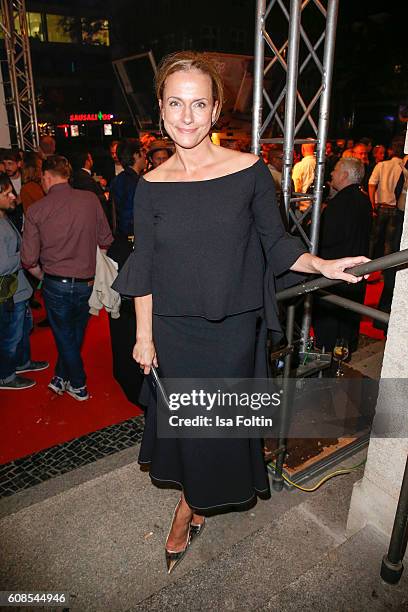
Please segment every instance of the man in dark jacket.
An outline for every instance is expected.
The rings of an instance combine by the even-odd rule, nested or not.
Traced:
[[[133,205],[136,188],[139,180],[139,176],[144,170],[146,163],[146,157],[139,140],[135,139],[127,139],[120,142],[117,149],[117,156],[124,170],[114,178],[111,184],[111,196],[113,200],[113,206],[115,218],[114,227],[114,234],[126,237],[133,236]]]
[[[120,142],[117,149],[118,158],[124,170],[112,180],[110,191],[114,206],[115,220],[114,229],[115,239],[108,252],[108,256],[115,261],[120,269],[132,251],[133,229],[133,213],[134,197],[140,175],[144,170],[146,162],[146,157],[139,141],[135,139],[128,139]],[[115,378],[121,386],[129,400],[135,404],[140,406],[139,395],[143,380],[138,364],[132,359],[133,344],[136,332],[136,324],[133,300],[122,300],[120,311],[120,317],[116,319],[109,317],[113,364],[113,373]]]
[[[363,255],[368,256],[372,213],[372,209],[369,198],[360,188],[364,175],[365,169],[362,161],[354,158],[341,158],[337,163],[332,173],[332,187],[337,193],[329,202],[322,214],[321,221],[319,249],[319,256],[325,259],[334,259],[347,256]],[[336,306],[322,302],[316,301],[314,312],[314,327],[316,335],[316,345],[329,351],[333,349],[337,338],[344,338],[348,341],[350,353],[356,350],[358,342],[360,315]],[[365,291],[365,282],[350,285],[342,284],[330,288],[330,292],[360,303],[364,303]]]
[[[111,222],[108,203],[103,190],[97,181],[96,182],[92,176],[93,160],[91,153],[85,149],[74,154],[72,158],[74,170],[71,182],[72,186],[76,189],[90,191],[95,194],[98,198],[107,217],[109,222]]]

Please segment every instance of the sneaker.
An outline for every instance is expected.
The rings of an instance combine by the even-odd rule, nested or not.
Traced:
[[[48,368],[50,364],[46,361],[31,361],[28,366],[26,366],[22,368],[17,367],[16,369],[16,373],[22,373],[32,371],[40,371]]]
[[[79,388],[75,388],[71,386],[70,382],[68,382],[65,391],[75,399],[79,401],[83,401],[89,399],[89,396],[88,391],[86,386],[81,387]]]
[[[22,376],[17,375],[12,381],[6,382],[0,382],[0,389],[14,390],[18,390],[25,389],[32,387],[36,384],[36,381]]]
[[[66,388],[67,383],[61,378],[57,376],[54,376],[48,385],[48,388],[52,390],[54,392],[59,395],[63,394]]]

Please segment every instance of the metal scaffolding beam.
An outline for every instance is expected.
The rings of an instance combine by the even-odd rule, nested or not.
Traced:
[[[29,149],[34,150],[38,148],[39,140],[34,86],[33,79],[25,0],[1,0],[1,17],[0,26],[3,32],[6,55],[6,59],[2,61],[2,69],[5,92],[6,106],[8,111],[11,143],[23,150]]]
[[[338,8],[339,0],[256,0],[255,34],[252,151],[259,155],[262,143],[283,143],[282,193],[291,233],[298,232],[313,254],[317,254],[320,214],[323,192],[325,164],[325,152],[328,129],[331,87]],[[311,134],[316,145],[316,169],[312,194],[292,194],[292,172],[294,147],[296,143],[305,141]],[[306,296],[302,328],[302,345],[306,343],[311,322],[311,296]],[[301,215],[296,209],[298,202],[310,201],[309,209]],[[311,215],[311,220],[309,236],[305,233],[302,223]],[[287,27],[287,36],[282,35],[282,21]],[[271,54],[272,58],[266,61],[265,56]]]

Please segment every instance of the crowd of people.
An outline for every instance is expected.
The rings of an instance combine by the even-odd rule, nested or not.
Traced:
[[[36,383],[21,373],[48,368],[48,362],[31,360],[29,338],[32,327],[31,307],[40,307],[33,293],[40,285],[48,316],[38,325],[51,327],[60,354],[49,387],[57,393],[67,392],[80,401],[89,397],[80,351],[88,314],[87,306],[94,283],[97,246],[115,262],[116,271],[123,266],[133,249],[133,201],[140,176],[168,160],[174,154],[174,144],[169,140],[146,134],[143,139],[130,138],[111,142],[108,155],[95,165],[91,147],[83,147],[64,157],[56,154],[56,143],[52,136],[42,136],[38,151],[0,150],[0,212],[1,286],[0,301],[1,323],[0,348],[1,354],[0,389],[24,389]],[[326,145],[325,180],[326,187],[321,222],[319,255],[330,259],[360,254],[376,258],[398,249],[401,236],[407,185],[407,157],[403,153],[403,141],[398,137],[388,146],[362,137],[356,142],[344,139],[330,140]],[[132,358],[132,345],[135,332],[133,301],[124,299],[120,306],[120,316],[110,316],[114,374],[131,401],[137,404],[142,378]],[[350,353],[357,349],[360,316],[324,303],[315,303],[313,324],[316,346],[331,351],[339,337],[348,339]],[[292,186],[294,193],[305,194],[313,192],[316,165],[315,144],[311,139],[294,151]],[[50,297],[69,286],[71,281],[70,297],[72,304],[66,315],[77,329],[76,348],[69,347],[70,341],[62,330],[66,325]],[[283,150],[280,144],[262,146],[262,154],[274,181],[278,202],[281,196]],[[70,219],[62,206],[59,227],[46,216],[47,202],[53,208],[53,194],[62,195],[61,183],[65,185],[66,195],[57,201],[70,201]],[[390,312],[395,272],[384,271],[384,287],[379,308]],[[332,292],[363,303],[366,288],[362,283],[357,286],[336,286]],[[84,200],[93,202],[93,215],[79,223]],[[309,200],[297,202],[302,213],[310,204]],[[303,225],[307,234],[310,218],[304,215]],[[84,277],[85,269],[87,285],[72,281]],[[62,266],[58,260],[67,261],[67,256],[73,265]],[[39,200],[45,204],[30,209]],[[93,194],[91,199],[81,191]],[[54,240],[47,246],[50,234]],[[79,209],[72,218],[75,205]]]
[[[112,256],[122,265],[133,248],[133,198],[140,175],[163,162],[174,152],[169,141],[154,139],[145,151],[140,140],[131,138],[111,143],[109,157],[102,162],[96,175],[91,149],[87,146],[74,151],[67,157],[56,154],[56,143],[53,136],[41,137],[39,151],[0,150],[0,389],[17,390],[32,387],[36,381],[24,374],[49,368],[48,361],[31,359],[30,334],[33,327],[31,309],[42,307],[33,294],[40,286],[48,318],[38,324],[51,327],[58,350],[58,359],[48,387],[58,394],[66,392],[81,402],[89,397],[80,351],[88,319],[89,303],[93,291],[98,247],[103,254],[112,245]],[[136,403],[137,385],[129,386],[129,379],[142,378],[129,353],[125,359],[122,342],[128,335],[123,322],[134,326],[134,314],[128,304],[124,304],[122,321],[111,321],[115,373],[129,393],[130,398]]]
[[[364,137],[357,141],[342,139],[328,141],[326,146],[324,199],[320,223],[319,254],[323,257],[332,258],[355,254],[362,254],[375,259],[398,250],[401,238],[408,180],[408,156],[404,154],[404,142],[401,136],[394,138],[388,147],[380,143],[374,145],[372,139]],[[349,347],[349,357],[356,350],[359,333],[360,315],[322,302],[316,302],[314,309],[314,322],[315,342],[317,347],[332,351],[338,338],[347,340]],[[301,156],[295,153],[292,174],[293,191],[300,194],[311,193],[314,185],[316,164],[315,145],[312,140],[301,145]],[[283,161],[283,151],[281,145],[264,145],[263,154],[273,177],[277,191],[280,195]],[[383,271],[384,284],[379,305],[380,310],[390,312],[395,276],[395,269]],[[330,288],[333,293],[363,304],[365,296],[365,287],[363,283],[356,287],[343,285]],[[307,235],[311,217],[304,214],[311,203],[307,200],[299,200],[296,211],[303,220],[302,225]],[[386,325],[375,321],[375,326],[386,331]]]

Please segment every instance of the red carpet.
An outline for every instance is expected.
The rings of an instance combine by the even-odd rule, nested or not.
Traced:
[[[50,361],[50,368],[41,372],[30,374],[37,382],[37,386],[25,391],[0,391],[1,420],[0,439],[0,465],[114,424],[119,423],[141,413],[141,411],[128,401],[117,382],[112,378],[112,361],[110,345],[108,317],[104,311],[97,317],[91,317],[86,336],[83,353],[91,398],[85,402],[78,402],[66,394],[58,396],[46,388],[52,374],[56,356],[56,351],[50,328],[35,328],[31,336],[32,358]],[[382,288],[382,281],[367,285],[366,304],[375,307],[378,303]],[[383,332],[373,328],[371,320],[363,318],[359,331],[365,335],[379,339],[384,337]],[[44,312],[34,310],[33,315],[36,322],[44,318]]]
[[[383,284],[380,273],[376,272],[371,275],[369,279],[371,281],[378,281],[376,282],[368,283],[366,291],[365,304],[372,307],[376,308],[378,305],[382,290]],[[372,319],[363,316],[360,325],[360,333],[369,337],[380,340],[384,338],[384,332],[374,328]]]
[[[142,413],[139,409],[129,402],[117,382],[113,380],[108,318],[104,311],[97,317],[91,316],[84,344],[83,355],[88,378],[87,383],[91,398],[86,402],[78,402],[66,394],[58,396],[46,388],[52,375],[56,357],[56,350],[50,328],[35,328],[31,336],[32,358],[38,360],[49,360],[50,368],[41,372],[25,374],[37,380],[37,385],[31,389],[20,391],[0,391],[1,422],[0,435],[0,465],[86,434],[123,421]],[[44,318],[44,311],[33,310],[34,320],[38,321]]]

